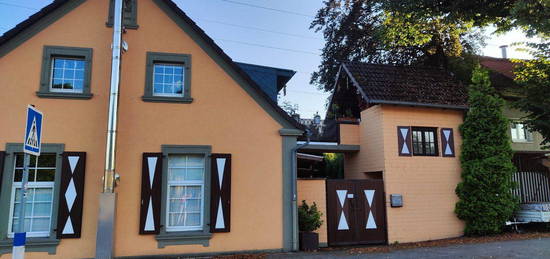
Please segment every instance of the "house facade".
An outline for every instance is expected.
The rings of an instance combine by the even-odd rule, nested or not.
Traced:
[[[521,204],[521,209],[518,213],[518,220],[523,221],[536,221],[543,220],[547,222],[550,218],[546,216],[542,219],[538,217],[523,217],[523,215],[532,213],[531,205],[550,202],[550,161],[549,157],[550,151],[542,146],[543,136],[537,132],[532,132],[527,129],[523,121],[527,114],[513,107],[513,102],[520,98],[515,90],[518,86],[514,81],[514,67],[517,65],[507,58],[479,57],[480,64],[489,71],[491,82],[500,95],[506,100],[506,104],[503,110],[504,115],[510,120],[509,134],[511,139],[511,146],[514,152],[513,162],[517,169],[513,177],[518,184],[514,192],[519,197]],[[534,214],[540,214],[540,211],[534,211]],[[542,213],[550,214],[547,210]]]
[[[296,243],[292,209],[292,179],[291,155],[297,136],[302,134],[301,127],[291,118],[187,16],[170,0],[153,0],[149,1],[125,1],[123,24],[126,30],[122,37],[129,47],[122,55],[117,135],[116,170],[120,177],[115,192],[117,196],[114,235],[114,256],[216,253],[267,250],[271,251],[292,250]],[[22,148],[26,104],[32,104],[44,113],[42,155],[31,161],[26,221],[28,225],[27,258],[89,258],[95,256],[99,211],[103,205],[99,202],[105,161],[111,56],[113,1],[105,0],[98,1],[72,0],[54,2],[0,37],[0,108],[5,111],[0,119],[0,258],[10,258],[13,231],[18,219],[16,194],[21,186]]]
[[[512,107],[511,102],[518,97],[513,91],[517,86],[514,81],[514,75],[513,70],[515,65],[511,60],[504,58],[480,57],[479,61],[482,66],[490,71],[490,75],[491,81],[494,86],[504,98],[508,101],[503,111],[504,115],[511,120],[510,130],[510,134],[512,141],[512,148],[515,152],[526,153],[545,153],[549,151],[544,149],[540,144],[543,139],[541,134],[537,132],[531,132],[526,129],[522,121],[526,114]]]
[[[327,181],[327,203],[331,203],[328,195],[333,191],[348,194],[336,205],[327,204],[327,208],[336,210],[336,217],[346,218],[346,225],[338,222],[328,226],[329,243],[341,240],[354,243],[386,242],[412,242],[457,237],[463,234],[463,224],[454,213],[454,206],[458,199],[455,193],[455,187],[462,179],[459,159],[461,140],[458,128],[462,122],[467,105],[467,97],[465,88],[444,71],[436,68],[411,67],[357,63],[346,63],[341,66],[328,110],[329,118],[339,121],[339,133],[338,146],[357,151],[345,153],[345,179],[339,183]],[[363,215],[354,215],[354,211],[362,200],[366,200]],[[363,229],[348,237],[338,237],[339,233],[344,235],[354,227]],[[363,222],[357,225],[357,218],[366,218]],[[354,189],[347,187],[347,183],[355,185]],[[368,239],[373,236],[380,235],[376,240]],[[347,202],[353,209],[348,211]],[[335,183],[335,188],[330,188]]]

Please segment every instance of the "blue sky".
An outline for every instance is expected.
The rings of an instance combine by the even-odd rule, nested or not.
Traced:
[[[317,111],[324,117],[325,105],[328,94],[317,90],[315,86],[309,84],[310,74],[316,69],[320,62],[320,51],[325,43],[321,35],[309,30],[309,25],[317,11],[322,5],[322,0],[174,0],[223,50],[236,61],[285,68],[295,70],[296,74],[288,84],[287,94],[280,99],[299,104],[299,111],[302,117],[312,117]],[[52,2],[51,0],[0,0],[0,34],[10,29],[44,6]],[[487,45],[481,53],[488,56],[500,57],[500,50],[497,46],[525,40],[524,34],[517,31],[498,36],[489,34],[492,30],[488,29]],[[529,56],[512,48],[508,52],[508,56],[512,58],[525,58]]]

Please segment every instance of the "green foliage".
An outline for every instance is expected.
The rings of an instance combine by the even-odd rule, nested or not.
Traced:
[[[479,0],[475,1],[469,0],[442,0],[438,1],[428,0],[402,0],[398,1],[390,0],[382,0],[382,4],[386,10],[390,10],[394,12],[403,12],[425,17],[445,17],[448,21],[463,22],[473,22],[474,26],[481,27],[489,25],[495,25],[500,32],[508,31],[514,28],[522,29],[530,36],[550,33],[550,21],[549,17],[550,9],[550,1],[546,0]]]
[[[335,153],[323,153],[325,164],[324,168],[326,177],[330,179],[343,179],[344,177],[344,163],[343,158],[344,158],[343,154]]]
[[[493,234],[501,232],[505,222],[510,218],[517,207],[517,201],[510,191],[514,185],[512,178],[515,168],[511,161],[513,155],[508,134],[509,120],[503,116],[502,109],[504,102],[495,92],[490,83],[488,72],[478,67],[474,69],[472,76],[472,83],[469,89],[469,102],[470,108],[460,129],[463,138],[461,159],[462,173],[462,182],[456,187],[456,193],[459,198],[455,208],[456,215],[466,223],[465,235],[482,235]]]
[[[305,232],[311,232],[319,229],[323,222],[321,219],[322,213],[318,210],[315,201],[310,207],[304,199],[298,209],[299,230]]]
[[[320,9],[310,27],[316,31],[322,31],[326,42],[323,49],[321,63],[317,71],[312,74],[311,83],[326,91],[332,90],[339,67],[342,62],[357,61],[375,63],[404,64],[414,64],[421,63],[436,66],[447,66],[448,56],[460,56],[463,52],[475,49],[476,42],[482,38],[469,36],[476,33],[471,30],[471,23],[450,21],[441,17],[417,16],[407,12],[388,11],[385,7],[384,0],[364,1],[342,0],[327,0],[324,7]]]
[[[515,102],[514,106],[527,114],[524,121],[530,130],[537,131],[543,136],[543,140],[542,145],[546,145],[547,148],[550,148],[550,43],[542,44],[530,44],[531,48],[531,54],[536,58],[529,60],[514,60],[519,64],[515,69],[515,82],[519,84],[518,95],[522,97]]]

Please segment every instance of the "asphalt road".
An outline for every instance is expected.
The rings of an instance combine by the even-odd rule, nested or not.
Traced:
[[[268,256],[268,258],[305,258],[309,259],[314,258],[384,258],[413,258],[417,259],[422,258],[550,258],[550,238],[541,238],[539,239],[493,242],[491,243],[475,244],[459,245],[440,247],[420,248],[399,250],[385,253],[350,254],[345,250],[325,252],[301,253],[295,253],[273,254]]]

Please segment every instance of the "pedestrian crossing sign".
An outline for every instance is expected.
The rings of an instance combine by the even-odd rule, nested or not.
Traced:
[[[29,104],[27,111],[27,117],[25,131],[24,152],[30,154],[38,156],[40,155],[41,140],[42,126],[43,116],[41,112]]]

